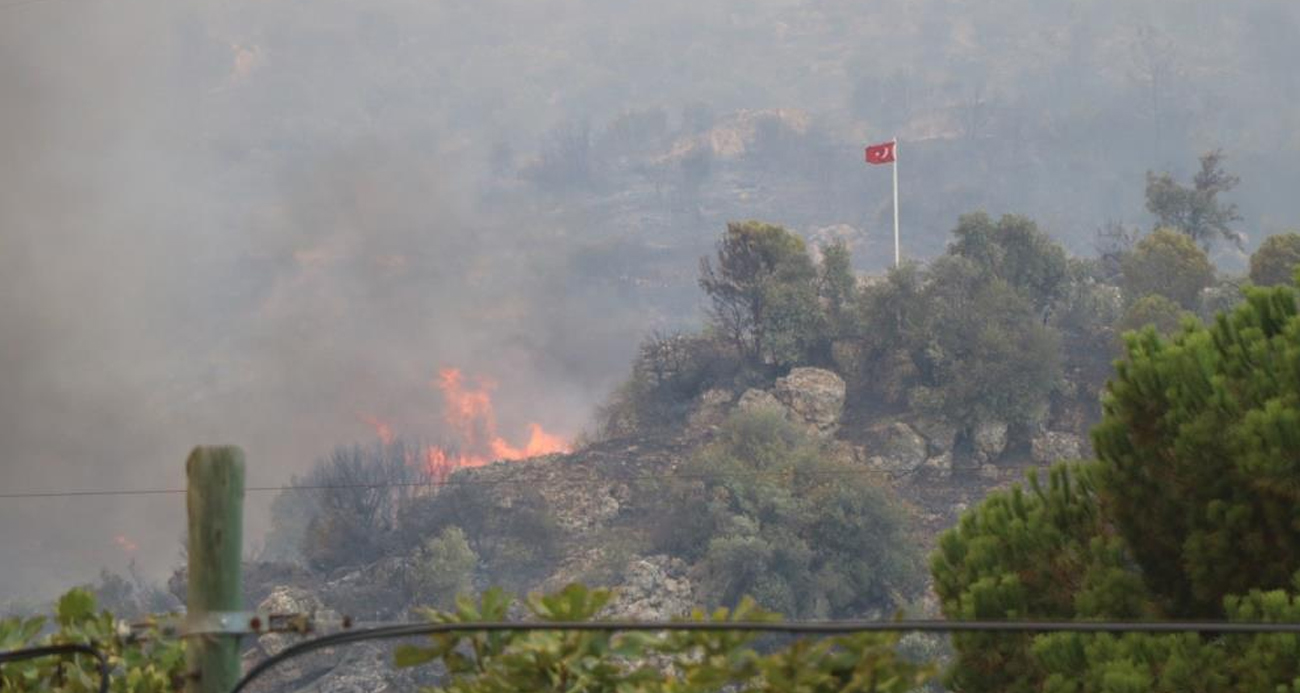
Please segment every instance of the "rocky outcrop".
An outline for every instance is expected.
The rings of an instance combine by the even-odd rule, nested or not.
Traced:
[[[1008,437],[1008,425],[1001,422],[984,422],[975,427],[972,438],[976,461],[981,465],[995,463],[1006,449]]]
[[[741,411],[752,411],[764,409],[775,409],[784,410],[785,406],[768,391],[755,388],[750,388],[745,391],[737,402],[737,409]]]
[[[632,559],[625,569],[623,583],[616,591],[615,599],[603,615],[615,619],[644,620],[667,620],[689,614],[697,604],[694,587],[687,574],[688,565],[683,561],[663,554]]]
[[[1032,457],[1035,463],[1042,465],[1047,465],[1058,461],[1079,459],[1082,455],[1083,440],[1076,434],[1053,431],[1047,431],[1032,439],[1031,443]]]
[[[279,586],[272,590],[271,594],[258,605],[257,611],[270,614],[305,614],[315,616],[323,611],[323,603],[308,590],[291,586]],[[278,654],[298,639],[295,635],[280,633],[269,633],[259,637],[257,641],[259,647],[266,655],[271,656]]]
[[[344,648],[321,651],[289,659],[270,671],[252,686],[256,692],[313,693],[382,693],[415,690],[422,684],[430,682],[434,674],[431,666],[422,670],[394,668],[391,649],[382,643],[362,643]],[[331,613],[323,609],[323,602],[306,590],[298,587],[278,586],[258,605],[258,610],[278,614],[299,613],[328,618]],[[253,663],[274,655],[302,640],[305,636],[287,633],[271,633],[259,637],[253,647],[245,651],[242,658],[246,671]]]
[[[941,419],[921,416],[912,420],[911,426],[926,439],[931,454],[938,455],[950,452],[953,448],[958,431],[957,427]]]
[[[708,431],[719,425],[726,417],[733,399],[733,393],[728,390],[714,388],[700,394],[688,422],[688,432],[697,435]]]
[[[818,368],[795,368],[787,376],[777,379],[772,391],[773,397],[788,409],[793,420],[806,424],[814,431],[824,436],[831,436],[839,429],[846,393],[846,385],[842,378],[831,371]]]
[[[951,473],[953,469],[953,457],[951,452],[946,452],[926,459],[923,466],[925,470],[940,478],[947,478]]]
[[[871,468],[888,473],[905,473],[915,471],[927,462],[927,440],[906,423],[894,422],[875,426],[869,429],[865,449],[866,462]]]

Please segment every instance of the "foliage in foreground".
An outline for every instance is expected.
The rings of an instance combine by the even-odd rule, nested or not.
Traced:
[[[180,640],[156,640],[127,644],[117,635],[113,616],[107,611],[96,611],[95,597],[86,589],[73,589],[58,601],[54,623],[58,630],[42,637],[47,625],[45,617],[0,619],[0,651],[55,644],[90,644],[108,655],[111,675],[110,690],[116,693],[159,693],[176,690],[185,670],[184,646]],[[65,693],[81,693],[99,690],[98,661],[91,657],[79,655],[74,657],[44,657],[0,666],[0,691],[7,693],[59,691]]]
[[[917,689],[931,677],[930,667],[907,661],[898,655],[896,634],[867,634],[798,641],[768,654],[751,647],[755,634],[720,632],[621,633],[540,631],[536,632],[452,633],[433,635],[428,646],[401,646],[396,655],[397,666],[417,666],[439,661],[447,672],[445,684],[425,690],[440,693],[503,693],[526,690],[552,690],[633,693],[690,693],[725,690],[741,693],[817,693],[833,691],[851,693],[903,693]],[[594,621],[613,596],[610,592],[571,585],[555,595],[529,597],[524,605],[537,621]],[[498,590],[489,590],[478,604],[466,599],[458,600],[456,612],[424,611],[427,618],[436,623],[506,620],[514,600]],[[774,621],[775,615],[759,610],[751,600],[743,600],[734,610],[720,609],[710,614],[697,610],[690,619],[694,621]]]

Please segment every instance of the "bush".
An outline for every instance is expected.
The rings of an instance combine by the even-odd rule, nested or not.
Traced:
[[[1067,260],[1064,250],[1048,236],[1040,231],[1032,220],[1019,215],[1003,215],[995,225],[988,215],[981,212],[961,216],[953,233],[956,238],[949,250],[950,254],[969,259],[983,270],[1001,278],[1032,303],[1035,309],[1041,312],[1056,301],[1067,278]]]
[[[930,268],[923,294],[925,327],[922,339],[907,345],[919,373],[919,383],[931,393],[928,409],[963,428],[993,420],[1019,424],[1032,422],[1045,413],[1050,394],[1059,382],[1061,370],[1060,335],[1037,317],[1031,303],[1003,280],[989,276],[965,258],[948,256],[936,261]]]
[[[473,579],[478,567],[478,557],[470,547],[464,532],[457,526],[447,526],[437,537],[427,540],[415,557],[410,583],[416,600],[444,608],[452,605],[458,596],[470,594],[473,588]]]
[[[401,535],[405,545],[424,546],[429,537],[442,537],[450,527],[460,531],[472,553],[477,556],[485,583],[516,589],[529,587],[549,573],[555,564],[561,532],[545,498],[534,489],[476,484],[460,475],[455,475],[434,495],[420,498],[403,513]],[[445,543],[442,550],[460,552],[450,543]]]
[[[267,546],[281,546],[289,542],[289,535],[302,528],[301,555],[315,569],[329,570],[345,565],[363,564],[381,557],[391,540],[399,511],[417,495],[419,483],[429,481],[418,460],[418,448],[399,441],[390,445],[338,447],[327,458],[316,463],[308,474],[301,478],[296,477],[273,505],[271,537]]]
[[[1115,331],[1120,335],[1150,327],[1160,334],[1166,336],[1174,334],[1185,319],[1195,319],[1195,316],[1164,296],[1156,294],[1144,297],[1131,304],[1116,324]],[[1121,348],[1123,343],[1121,338],[1118,343]]]
[[[792,615],[822,617],[863,614],[897,606],[901,597],[915,589],[918,565],[903,512],[885,490],[850,463],[834,460],[824,446],[774,410],[734,413],[723,425],[716,440],[702,449],[682,467],[681,479],[670,480],[656,547],[696,562],[695,570],[708,600],[731,606],[748,594],[766,605]]]
[[[898,635],[873,633],[800,641],[764,654],[750,647],[755,635],[737,632],[671,632],[663,634],[546,631],[540,632],[462,633],[433,635],[428,646],[402,645],[396,653],[397,666],[418,666],[439,660],[451,679],[443,690],[464,693],[501,693],[505,691],[580,690],[592,693],[652,693],[725,690],[740,693],[859,691],[878,693],[904,693],[917,690],[931,678],[931,666],[913,663],[898,655]],[[595,619],[612,598],[611,592],[570,585],[557,594],[530,597],[525,605],[537,621],[587,621]],[[425,616],[434,623],[505,620],[515,600],[498,591],[488,591],[478,604],[462,599],[454,612],[425,611]],[[696,609],[692,621],[771,621],[776,616],[759,610],[747,599],[733,609],[720,609],[708,614]]]
[[[1249,278],[1255,285],[1262,286],[1289,285],[1293,282],[1297,265],[1300,265],[1300,233],[1293,232],[1270,236],[1264,240],[1260,247],[1250,257]]]
[[[1189,311],[1197,308],[1201,291],[1214,282],[1214,271],[1206,253],[1188,236],[1166,228],[1159,229],[1138,241],[1132,252],[1121,259],[1122,285],[1127,301],[1133,302],[1153,294],[1163,295]]]
[[[162,693],[178,690],[183,686],[186,668],[184,643],[180,640],[163,639],[129,642],[117,636],[115,616],[107,611],[97,611],[95,595],[84,589],[74,589],[63,595],[57,603],[55,615],[56,631],[44,637],[38,637],[46,629],[47,621],[44,617],[0,619],[0,652],[41,645],[72,644],[89,644],[107,654],[112,680],[112,690],[136,693]],[[98,661],[85,655],[73,657],[45,657],[0,665],[0,690],[15,693],[46,691],[64,691],[68,693],[88,693],[99,690]]]
[[[598,424],[597,438],[606,439],[673,428],[685,421],[699,395],[710,388],[733,386],[740,372],[741,364],[721,347],[717,340],[702,335],[684,335],[679,333],[670,335],[655,334],[642,342],[630,376],[595,414]]]

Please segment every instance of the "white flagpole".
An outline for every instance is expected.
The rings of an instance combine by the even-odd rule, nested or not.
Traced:
[[[896,137],[893,141],[893,152],[894,160],[892,165],[893,173],[893,201],[894,223],[894,242],[895,268],[899,267],[900,261],[899,207],[898,184],[898,161],[899,157],[898,148],[898,141]]]

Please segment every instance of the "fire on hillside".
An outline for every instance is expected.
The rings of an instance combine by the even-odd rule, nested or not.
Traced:
[[[528,440],[517,447],[500,434],[491,394],[497,384],[489,379],[478,378],[476,386],[467,385],[465,375],[457,368],[443,368],[431,385],[441,392],[444,406],[443,421],[454,437],[453,444],[446,447],[430,445],[421,449],[420,458],[425,472],[435,481],[443,481],[458,469],[482,466],[495,461],[514,461],[552,453],[570,452],[571,446],[564,437],[548,432],[537,422],[528,423]],[[361,420],[373,427],[382,442],[387,445],[396,440],[392,426],[373,416],[360,415]]]

